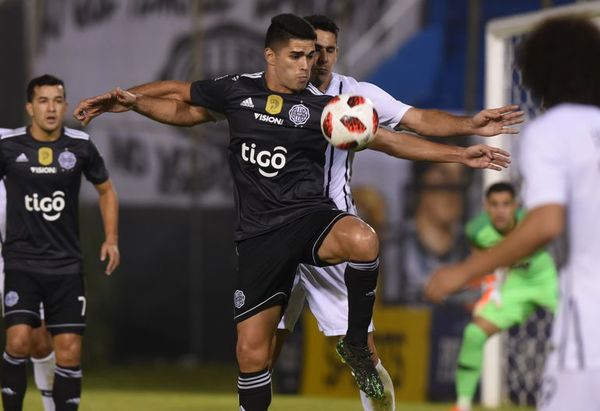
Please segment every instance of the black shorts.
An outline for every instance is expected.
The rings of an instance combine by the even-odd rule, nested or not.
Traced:
[[[3,315],[6,328],[19,324],[26,324],[36,328],[42,325],[39,312],[41,303],[43,303],[45,325],[52,335],[64,333],[73,333],[82,335],[85,329],[86,321],[86,302],[83,275],[37,274],[7,271],[5,275],[5,291],[3,301]]]
[[[298,265],[305,264],[320,266],[328,265],[319,259],[317,254],[321,244],[332,227],[340,218],[351,215],[339,210],[324,210],[311,213],[268,233],[242,241],[237,243],[238,265],[236,281],[237,285],[234,295],[234,322],[240,322],[266,309],[276,305],[285,306],[289,297]]]

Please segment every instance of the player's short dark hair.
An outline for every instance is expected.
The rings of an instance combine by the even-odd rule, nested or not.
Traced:
[[[44,74],[44,75],[34,78],[28,83],[27,89],[26,94],[27,92],[27,102],[32,102],[34,93],[36,87],[47,86],[62,86],[64,91],[64,96],[66,99],[66,90],[64,84],[62,80],[52,75],[48,74]]]
[[[504,192],[508,192],[510,193],[512,198],[516,198],[516,190],[513,184],[512,184],[508,182],[499,182],[493,184],[486,189],[485,198],[489,198],[491,194],[495,193]]]
[[[265,47],[273,49],[284,43],[287,44],[291,39],[310,40],[316,40],[316,34],[312,25],[304,19],[294,14],[280,14],[271,18],[271,23],[267,31],[265,39]]]
[[[584,18],[575,16],[567,16],[545,20],[526,36],[516,50],[516,62],[522,73],[523,83],[531,92],[533,97],[542,102],[544,107],[549,108],[561,103],[568,102],[600,106],[600,30],[591,22]]]
[[[337,40],[338,35],[339,31],[339,28],[334,21],[330,18],[324,15],[315,14],[313,15],[307,16],[303,18],[310,23],[315,29],[322,30],[334,34]]]

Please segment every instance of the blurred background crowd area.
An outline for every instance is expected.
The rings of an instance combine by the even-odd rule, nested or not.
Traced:
[[[489,19],[573,3],[565,0],[378,0],[296,1],[276,0],[0,0],[0,127],[12,128],[24,125],[25,83],[34,76],[49,72],[65,80],[67,96],[72,108],[83,98],[102,93],[116,86],[126,87],[161,79],[190,80],[263,70],[263,37],[271,17],[282,12],[329,15],[340,25],[340,58],[335,70],[378,85],[403,102],[421,108],[438,108],[458,114],[471,114],[483,108],[484,28]],[[223,122],[184,130],[160,125],[135,114],[101,117],[86,128],[103,154],[119,195],[121,207],[120,242],[122,265],[110,279],[104,278],[98,256],[102,233],[94,192],[88,187],[82,191],[81,231],[86,261],[86,275],[90,312],[86,348],[87,364],[168,362],[176,364],[234,363],[234,333],[231,304],[235,264],[233,241],[234,213],[232,187],[227,164],[227,126]],[[470,252],[464,234],[464,223],[482,210],[482,174],[451,164],[410,163],[367,150],[356,154],[352,178],[354,196],[362,217],[376,229],[382,241],[382,266],[376,322],[379,350],[398,387],[399,398],[451,398],[454,368],[461,334],[480,289],[477,284],[440,308],[425,305],[420,294],[428,274],[438,266],[460,260]],[[308,314],[285,352],[278,379],[280,390],[334,390],[348,374],[333,364],[328,344],[320,337]],[[481,141],[468,136],[443,142],[464,145]],[[320,376],[313,384],[306,375]],[[66,125],[79,128],[70,117]]]

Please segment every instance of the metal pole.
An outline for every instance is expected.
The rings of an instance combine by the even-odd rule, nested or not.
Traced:
[[[477,93],[478,73],[480,25],[481,12],[480,9],[480,0],[469,0],[467,44],[466,66],[465,79],[465,97],[464,104],[466,112],[471,113],[477,109]]]

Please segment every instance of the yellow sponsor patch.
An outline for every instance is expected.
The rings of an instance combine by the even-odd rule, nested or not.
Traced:
[[[51,148],[47,147],[43,147],[38,150],[38,161],[40,165],[45,166],[52,164],[53,160],[53,152]]]
[[[281,96],[275,95],[269,95],[267,100],[265,109],[267,113],[274,115],[278,114],[282,111],[283,105],[283,99]]]

